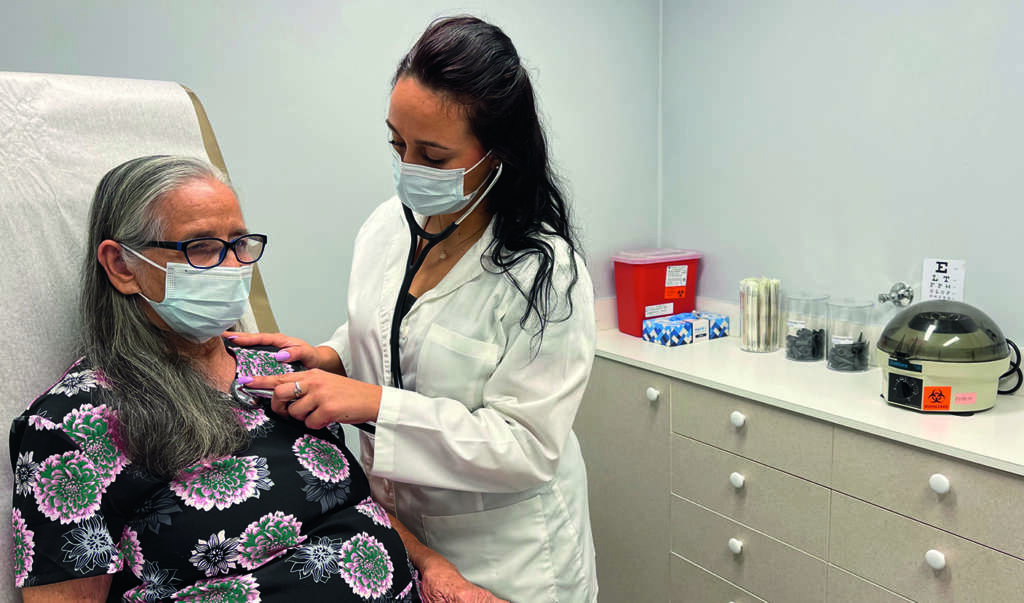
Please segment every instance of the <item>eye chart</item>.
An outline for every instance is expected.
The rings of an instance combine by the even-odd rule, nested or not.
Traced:
[[[922,282],[923,300],[941,300],[964,301],[965,260],[954,260],[931,258],[925,258],[923,264]]]

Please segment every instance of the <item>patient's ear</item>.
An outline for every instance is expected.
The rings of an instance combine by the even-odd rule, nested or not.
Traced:
[[[122,245],[112,240],[104,240],[97,249],[97,259],[104,269],[110,282],[117,290],[126,295],[138,294],[141,290],[134,274],[130,269],[124,259]]]

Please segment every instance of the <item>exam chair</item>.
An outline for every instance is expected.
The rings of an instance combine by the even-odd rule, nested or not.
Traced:
[[[227,173],[224,160],[205,112],[197,96],[189,88],[170,82],[59,75],[0,72],[0,307],[0,332],[5,337],[0,372],[3,396],[0,401],[2,432],[6,435],[12,420],[56,381],[77,356],[77,295],[85,246],[89,205],[96,185],[108,170],[131,158],[151,154],[179,154],[204,158]],[[0,601],[21,601],[20,592],[13,586],[10,521],[12,476],[9,447],[4,443],[0,475],[0,520],[3,539],[0,554]],[[238,328],[251,331],[278,331],[258,268],[254,270],[249,309]]]

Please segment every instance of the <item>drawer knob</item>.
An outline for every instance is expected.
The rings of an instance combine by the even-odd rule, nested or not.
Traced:
[[[733,411],[730,416],[730,421],[733,426],[737,429],[741,428],[745,425],[746,419],[745,415],[739,411]]]
[[[929,566],[936,571],[944,569],[946,565],[946,560],[943,553],[934,549],[926,551],[925,559]]]
[[[741,553],[743,548],[743,543],[741,540],[734,538],[729,538],[728,545],[729,549],[733,554],[737,555]]]
[[[645,393],[647,399],[651,402],[655,402],[660,398],[661,392],[657,389],[653,387],[648,387]]]
[[[951,485],[950,480],[942,474],[937,473],[930,476],[929,481],[929,485],[934,492],[941,495],[949,492]]]
[[[732,472],[729,478],[730,482],[734,488],[739,489],[743,487],[745,483],[745,477],[741,474],[737,472]]]

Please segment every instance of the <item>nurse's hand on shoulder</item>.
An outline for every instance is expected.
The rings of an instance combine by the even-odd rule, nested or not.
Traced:
[[[236,345],[245,347],[258,346],[270,346],[278,348],[277,359],[281,361],[292,362],[298,362],[307,368],[326,368],[321,365],[326,364],[319,349],[312,346],[303,340],[280,333],[247,333],[227,331],[222,334]]]
[[[510,603],[499,598],[488,591],[469,582],[457,569],[453,564],[441,556],[437,555],[432,557],[427,567],[421,568],[422,579],[420,591],[423,601],[427,603]]]
[[[382,388],[318,369],[273,376],[240,376],[239,381],[244,387],[252,389],[273,390],[271,405],[275,412],[304,422],[310,429],[320,429],[334,422],[350,424],[376,421],[379,412]]]

